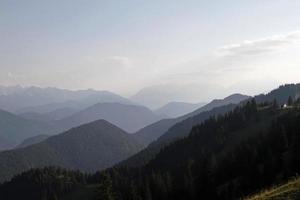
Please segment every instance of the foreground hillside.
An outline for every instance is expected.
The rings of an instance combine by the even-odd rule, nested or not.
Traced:
[[[289,182],[279,186],[268,189],[260,193],[247,198],[244,200],[299,200],[300,198],[300,178],[296,178],[289,181]]]
[[[51,137],[40,143],[23,148],[8,151],[0,152],[0,182],[7,180],[17,174],[32,168],[37,168],[47,166],[58,166],[73,169],[78,169],[90,172],[107,168],[128,157],[139,151],[142,147],[132,136],[119,128],[103,120],[99,120],[70,130],[64,133]]]

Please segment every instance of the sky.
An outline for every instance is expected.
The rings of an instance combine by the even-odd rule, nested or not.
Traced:
[[[162,94],[168,90],[173,94],[168,94],[171,100],[177,100],[194,102],[207,101],[216,97],[222,97],[234,92],[238,92],[251,95],[267,91],[284,83],[299,82],[300,68],[300,0],[294,0],[139,0],[25,0],[0,0],[0,85],[48,86],[71,89],[82,89],[91,88],[101,90],[109,90],[128,97],[140,91],[154,91],[153,94]]]

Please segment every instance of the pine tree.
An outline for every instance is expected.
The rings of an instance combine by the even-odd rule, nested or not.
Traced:
[[[146,181],[145,186],[145,200],[152,200],[152,195],[149,182],[148,178],[146,178],[146,179],[145,183]]]
[[[115,197],[112,186],[112,182],[111,177],[105,172],[101,174],[101,182],[98,188],[98,191],[97,200],[114,200],[115,198]]]
[[[278,99],[274,99],[273,101],[272,108],[274,109],[278,109],[279,107],[277,100]]]
[[[290,96],[289,95],[288,102],[288,106],[292,106],[293,104],[293,98]]]

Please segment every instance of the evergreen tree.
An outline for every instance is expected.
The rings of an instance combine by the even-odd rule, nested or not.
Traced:
[[[273,101],[272,108],[276,110],[277,108],[278,110],[279,106],[277,100],[278,99],[274,99]]]
[[[288,104],[287,102],[288,106],[292,106],[294,101],[293,102],[293,98],[290,96],[289,96],[288,100]]]
[[[145,200],[152,200],[152,195],[149,182],[148,178],[146,178],[146,179],[145,183],[146,181],[145,186]]]
[[[102,172],[100,180],[101,180],[99,187],[98,185],[97,198],[97,200],[115,200],[115,196],[113,191],[112,182],[110,175],[109,176],[106,172]]]

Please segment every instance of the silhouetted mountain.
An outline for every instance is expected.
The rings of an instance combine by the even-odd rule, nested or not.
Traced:
[[[63,89],[53,88],[26,87],[25,87],[2,87],[2,90],[0,87],[0,108],[12,112],[22,113],[27,112],[38,112],[36,113],[50,112],[62,108],[68,107],[73,108],[73,106],[79,106],[78,110],[90,106],[96,103],[103,102],[112,102],[132,104],[129,100],[120,96],[107,91],[85,90],[72,91]]]
[[[53,112],[57,110],[64,109],[66,108],[79,111],[81,109],[85,108],[85,105],[83,105],[78,101],[72,100],[68,100],[70,101],[59,102],[55,102],[41,105],[28,107],[23,108],[16,111],[18,114],[29,113],[33,113],[44,114]]]
[[[94,122],[75,128],[69,130],[64,133],[51,137],[44,141],[24,148],[1,152],[0,153],[0,182],[10,179],[14,175],[32,168],[37,168],[47,166],[59,166],[67,168],[78,169],[91,172],[109,167],[139,151],[142,147],[132,136],[119,128],[103,120],[99,120]]]
[[[30,112],[22,113],[18,115],[26,119],[30,119],[38,121],[51,122],[57,121],[70,116],[79,111],[74,108],[73,108],[65,107],[67,108],[62,108],[49,112],[44,113]]]
[[[196,104],[181,102],[171,102],[156,110],[155,109],[155,113],[160,114],[158,115],[166,116],[169,118],[173,118],[177,117],[182,116],[191,112],[205,105],[204,103],[200,103]]]
[[[216,107],[224,105],[232,104],[236,104],[244,100],[249,98],[249,96],[242,95],[238,94],[234,94],[227,97],[222,100],[213,100],[213,101],[198,109],[192,112],[177,118],[170,119],[166,119],[159,121],[144,128],[138,131],[135,135],[140,140],[145,142],[145,144],[148,144],[155,140],[161,136],[168,131],[168,129],[175,125],[175,124],[184,120],[190,117],[192,117],[202,113],[203,112],[208,111]]]
[[[47,113],[44,114],[32,112],[25,112],[27,113],[22,113],[17,115],[25,119],[38,121],[45,122],[50,122],[54,120],[49,116],[48,117]]]
[[[34,136],[26,139],[21,143],[18,145],[17,145],[16,149],[18,148],[22,148],[35,144],[39,143],[49,138],[50,137],[52,136],[48,135],[36,135],[38,136]]]
[[[50,113],[45,113],[45,115],[46,115],[54,121],[56,120],[60,120],[64,118],[68,117],[77,112],[78,112],[78,110],[73,108],[65,107],[66,108],[62,108],[49,112]]]
[[[74,114],[71,116],[61,120],[58,123],[62,126],[60,127],[69,128],[83,124],[100,119],[104,119],[128,132],[134,132],[140,129],[161,119],[161,117],[155,114],[147,108],[142,106],[121,104],[117,103],[98,103],[84,110]]]
[[[9,141],[6,139],[0,136],[0,151],[1,151],[13,148],[15,144],[14,142]]]
[[[35,136],[41,134],[52,134],[56,133],[59,129],[54,126],[44,123],[32,120],[25,119],[15,115],[6,111],[0,110],[0,132],[1,144],[0,149],[7,149],[12,148],[14,147],[25,139],[29,137]]]

